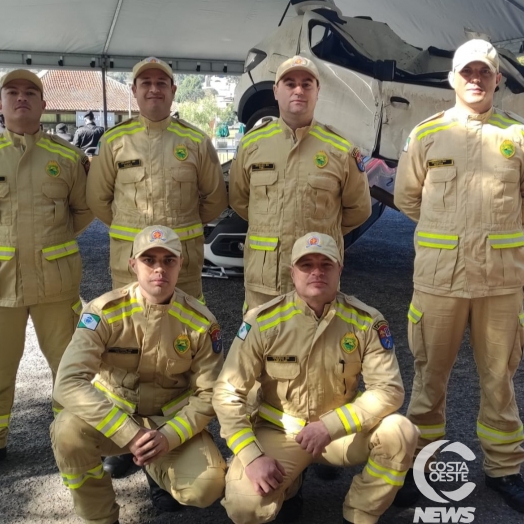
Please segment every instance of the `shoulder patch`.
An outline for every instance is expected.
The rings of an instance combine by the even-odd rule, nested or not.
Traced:
[[[212,346],[214,353],[221,353],[223,349],[223,345],[221,331],[220,327],[217,323],[211,325],[209,332],[212,342]]]
[[[89,313],[82,313],[81,317],[77,326],[79,328],[89,329],[90,330],[95,331],[100,322],[100,316],[95,314]]]
[[[387,350],[392,350],[394,347],[394,343],[393,338],[390,331],[388,322],[384,319],[379,319],[373,324],[373,328],[378,334],[380,342],[383,348]]]
[[[238,331],[236,336],[242,340],[244,341],[246,338],[248,334],[251,329],[251,325],[248,323],[244,321],[241,325]]]

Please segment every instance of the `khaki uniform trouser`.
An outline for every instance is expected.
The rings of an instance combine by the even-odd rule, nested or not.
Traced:
[[[8,430],[14,397],[16,374],[24,351],[26,327],[29,316],[31,317],[36,333],[39,345],[51,369],[53,382],[62,356],[71,339],[78,322],[79,316],[73,311],[72,306],[76,301],[70,299],[62,301],[21,307],[0,307],[0,448],[6,447]],[[53,400],[53,408],[55,412],[62,407]]]
[[[201,279],[193,282],[185,283],[177,283],[176,287],[180,289],[186,293],[196,298],[205,304],[205,301],[202,289],[202,283]],[[136,282],[136,278],[133,279],[130,275],[130,280],[126,281],[117,280],[112,275],[112,289],[117,289],[125,286],[134,282]]]
[[[129,449],[119,447],[101,433],[78,417],[63,409],[51,425],[51,440],[56,461],[65,484],[69,487],[73,500],[76,513],[89,524],[114,524],[119,518],[119,506],[116,502],[111,477],[103,471],[101,456],[111,456],[129,453]],[[160,487],[171,494],[180,504],[200,507],[208,507],[222,495],[224,489],[225,463],[211,436],[204,430],[179,447],[171,451],[145,468]],[[149,419],[137,416],[133,417],[143,427],[149,428],[156,427]]]
[[[254,431],[266,455],[277,460],[284,466],[286,473],[284,480],[278,489],[263,497],[257,494],[245,473],[241,461],[235,456],[227,473],[225,496],[221,502],[234,524],[253,524],[274,521],[284,501],[296,494],[301,482],[301,473],[313,462],[346,467],[368,462],[362,473],[354,477],[349,491],[343,505],[344,518],[356,524],[375,524],[390,505],[403,482],[403,474],[410,468],[417,441],[418,431],[406,418],[398,414],[392,414],[385,419],[369,433],[360,433],[341,438],[330,443],[321,457],[316,460],[295,442],[295,436],[270,427],[259,427]],[[397,486],[386,482],[387,470],[401,473],[399,482],[397,477],[390,472],[389,477],[396,478]],[[384,476],[377,476],[369,472],[369,467],[378,472]]]
[[[423,315],[418,323],[409,322],[408,331],[409,345],[415,359],[415,376],[407,416],[422,431],[417,450],[431,442],[445,437],[445,414],[447,386],[451,370],[454,364],[468,323],[470,327],[471,343],[480,381],[481,399],[477,422],[477,433],[485,456],[484,469],[489,476],[497,477],[519,473],[524,458],[522,426],[515,398],[513,378],[522,358],[522,348],[524,341],[524,329],[519,322],[519,315],[522,311],[522,292],[512,294],[471,299],[456,298],[433,295],[414,290],[412,305]]]

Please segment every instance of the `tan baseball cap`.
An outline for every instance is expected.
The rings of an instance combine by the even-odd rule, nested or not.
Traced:
[[[170,228],[163,226],[154,225],[145,228],[136,235],[133,245],[133,258],[137,258],[146,251],[153,248],[160,247],[165,249],[180,258],[182,251],[182,246],[179,236]]]
[[[472,39],[460,46],[455,52],[453,60],[453,71],[460,71],[467,65],[472,62],[479,61],[485,63],[494,72],[499,72],[499,59],[497,51],[490,42],[480,39]]]
[[[324,255],[329,258],[334,262],[342,263],[340,251],[334,239],[328,235],[316,232],[310,232],[295,241],[292,251],[291,260],[291,265],[293,265],[302,257],[308,254],[317,253]]]
[[[295,56],[288,59],[281,64],[280,65],[277,70],[275,83],[277,84],[284,75],[291,71],[304,71],[308,72],[320,83],[319,73],[316,65],[312,61],[307,58],[300,56]]]
[[[155,57],[149,57],[137,63],[133,68],[133,80],[135,80],[140,74],[149,69],[159,69],[163,71],[168,76],[173,79],[173,72],[170,66],[165,62]]]
[[[0,89],[10,82],[14,80],[24,79],[29,81],[35,85],[39,89],[43,96],[43,86],[42,82],[38,76],[30,71],[25,69],[18,69],[5,74],[0,80]]]

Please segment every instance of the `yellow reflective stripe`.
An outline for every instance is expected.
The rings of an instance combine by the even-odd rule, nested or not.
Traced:
[[[210,327],[210,323],[206,318],[202,317],[195,312],[186,308],[177,302],[173,302],[170,309],[169,309],[168,313],[178,319],[185,324],[190,326],[191,328],[200,333],[204,333]]]
[[[409,311],[407,316],[410,321],[416,324],[420,321],[423,315],[423,313],[416,309],[412,302],[410,304]]]
[[[7,246],[0,246],[0,260],[11,260],[14,256],[16,248]]]
[[[179,236],[181,241],[186,241],[190,239],[198,237],[203,235],[204,231],[202,223],[198,223],[193,225],[182,228],[174,228],[174,232]]]
[[[143,311],[143,308],[138,304],[138,300],[136,298],[132,298],[128,301],[125,301],[109,308],[103,310],[102,312],[104,316],[109,324],[113,323],[118,320],[130,316],[135,313]]]
[[[79,300],[71,306],[72,310],[78,315],[81,313],[82,309],[82,304],[81,300]]]
[[[41,249],[44,255],[47,260],[53,260],[67,256],[79,252],[79,247],[77,242],[78,241],[74,240],[69,242]]]
[[[42,148],[52,153],[55,153],[65,158],[74,162],[79,161],[79,154],[74,151],[55,143],[48,139],[42,137],[36,144],[37,146]]]
[[[9,412],[8,414],[2,415],[0,415],[0,428],[7,428],[9,424],[10,416],[11,415]]]
[[[172,123],[168,126],[167,130],[176,134],[182,137],[186,137],[197,143],[201,143],[204,135],[200,134],[193,130],[184,127],[177,123]]]
[[[70,489],[77,489],[81,487],[88,479],[93,478],[99,480],[103,478],[104,474],[103,465],[99,463],[99,465],[91,469],[84,473],[75,475],[67,474],[62,473],[61,476],[64,484]]]
[[[131,135],[141,131],[145,131],[145,127],[139,122],[134,122],[120,126],[113,130],[109,131],[105,134],[106,141],[108,144],[117,138],[126,135]]]
[[[517,247],[524,246],[524,232],[515,232],[517,233],[503,234],[488,234],[488,238],[491,246],[494,249],[514,248]]]
[[[420,437],[427,439],[432,439],[440,437],[445,436],[446,432],[445,431],[445,424],[436,424],[434,425],[417,425],[420,432]]]
[[[110,400],[117,406],[123,409],[127,412],[131,414],[135,412],[136,408],[136,404],[133,403],[117,395],[109,390],[103,385],[98,381],[94,381],[93,384],[95,388],[99,390]]]
[[[170,417],[177,413],[181,409],[189,403],[189,399],[193,394],[193,390],[188,390],[178,397],[168,403],[161,408],[164,416],[168,416]]]
[[[377,478],[381,478],[383,480],[387,483],[394,486],[403,486],[407,471],[399,471],[384,467],[380,465],[375,462],[369,457],[365,470],[371,475]]]
[[[488,427],[477,421],[477,436],[481,439],[483,439],[502,444],[507,444],[512,443],[519,442],[524,440],[524,433],[522,424],[516,431],[510,432],[505,432]]]
[[[362,431],[361,424],[355,411],[351,404],[347,404],[335,410],[346,430],[347,434],[352,434]]]
[[[519,314],[519,321],[521,326],[524,327],[524,312],[523,312]]]
[[[335,307],[336,312],[335,315],[347,323],[354,325],[361,330],[365,331],[371,327],[373,320],[371,317],[362,315],[358,313],[355,309],[347,307],[343,304],[338,302]]]
[[[504,129],[509,127],[512,125],[523,125],[522,123],[510,118],[500,115],[502,114],[494,113],[487,122],[496,126]]]
[[[109,236],[113,238],[117,238],[122,240],[133,241],[135,237],[141,230],[141,229],[122,226],[112,224],[109,230]]]
[[[128,417],[128,415],[115,406],[101,422],[95,428],[108,438],[110,438],[122,425]]]
[[[245,428],[235,434],[227,440],[227,444],[231,451],[236,455],[244,448],[249,444],[256,440],[253,430],[250,428]]]
[[[10,141],[6,141],[8,142],[2,143],[5,141],[1,140],[3,141],[0,141],[0,149],[2,149],[10,145],[12,145],[12,142]]]
[[[193,432],[190,426],[186,421],[179,417],[176,417],[167,421],[167,424],[175,430],[179,436],[181,443],[183,443],[192,438]]]
[[[245,136],[241,143],[243,149],[244,149],[253,143],[261,139],[268,138],[282,132],[282,130],[277,122],[273,122],[262,129],[252,132]]]
[[[417,231],[417,241],[418,245],[432,248],[447,249],[455,249],[458,245],[458,235],[450,235],[431,233]]]
[[[306,425],[307,421],[285,413],[264,402],[259,406],[258,414],[262,419],[266,420],[291,433],[299,433]]]
[[[278,237],[265,237],[253,236],[249,235],[249,245],[251,249],[255,250],[259,250],[274,251],[278,244]]]
[[[80,156],[74,149],[70,148],[67,147],[57,143],[43,136],[40,140],[39,143],[41,142],[45,142],[47,144],[51,147],[61,150],[65,155],[72,155],[75,161],[77,161],[80,157]]]
[[[446,125],[439,125],[426,130],[423,132],[419,133],[418,132],[416,136],[418,140],[420,140],[426,136],[430,134],[432,134],[442,130],[448,129],[457,125],[457,121],[454,121]]]
[[[338,149],[344,152],[348,153],[351,147],[351,143],[335,134],[324,130],[319,126],[317,125],[310,130],[309,134],[315,137],[323,142],[328,143]]]
[[[293,302],[281,307],[276,309],[267,314],[256,319],[259,325],[259,331],[262,332],[290,319],[294,316],[298,314],[302,314],[302,311],[300,309],[296,308],[296,304]],[[287,314],[283,314],[289,310],[290,310]]]
[[[54,418],[56,418],[61,411],[63,411],[63,408],[59,408],[53,407],[52,409]]]

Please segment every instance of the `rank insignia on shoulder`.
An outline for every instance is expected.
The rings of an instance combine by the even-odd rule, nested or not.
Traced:
[[[358,340],[355,334],[351,332],[347,332],[341,340],[341,346],[344,351],[349,354],[353,352],[358,348],[359,344]]]
[[[46,166],[46,173],[50,176],[54,178],[56,178],[60,176],[61,170],[60,165],[55,161],[49,161]]]
[[[83,313],[80,319],[77,327],[91,330],[95,331],[100,322],[100,316],[95,314],[87,313]]]
[[[241,340],[245,340],[251,328],[250,324],[244,321],[241,325],[237,334],[237,337],[241,339]]]
[[[135,159],[131,160],[128,160],[120,162],[117,163],[118,170],[119,169],[123,169],[135,167],[138,167],[142,165],[142,163],[140,159]]]
[[[210,328],[209,332],[212,342],[212,348],[215,353],[221,353],[223,348],[223,344],[222,339],[220,327],[216,322]]]
[[[516,150],[515,149],[515,144],[510,140],[504,140],[500,146],[500,151],[503,156],[509,159],[510,158],[514,156]]]
[[[365,167],[363,158],[360,150],[358,147],[354,147],[351,152],[351,156],[355,159],[358,169],[362,172],[365,172]]]
[[[388,322],[385,320],[379,320],[373,325],[373,329],[377,331],[379,336],[380,342],[384,349],[388,350],[392,350],[394,347],[394,343],[393,338],[390,331]]]
[[[327,155],[324,151],[320,151],[318,152],[317,152],[314,158],[315,165],[319,168],[323,168],[327,165],[329,161],[329,157]]]
[[[174,343],[174,347],[178,353],[182,354],[186,352],[190,347],[191,343],[189,338],[187,334],[181,334],[175,339]]]
[[[185,161],[188,157],[188,151],[186,146],[182,144],[183,145],[177,145],[174,150],[174,154],[177,159],[181,161]]]

